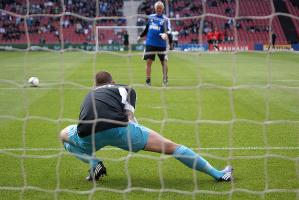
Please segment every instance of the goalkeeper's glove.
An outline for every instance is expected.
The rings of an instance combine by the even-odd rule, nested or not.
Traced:
[[[164,40],[168,39],[168,35],[165,33],[161,33],[158,35],[160,35],[163,40]]]

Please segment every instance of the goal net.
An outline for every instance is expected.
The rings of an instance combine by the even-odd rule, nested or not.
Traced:
[[[213,199],[299,199],[299,67],[298,62],[299,4],[292,0],[279,1],[273,0],[205,0],[183,1],[169,0],[163,1],[166,15],[171,21],[174,50],[167,49],[169,70],[169,86],[162,87],[162,68],[158,57],[153,64],[151,73],[152,86],[145,86],[146,74],[145,69],[146,63],[142,58],[145,42],[136,39],[145,27],[149,13],[154,13],[154,0],[139,1],[61,0],[5,0],[0,2],[0,139],[0,194],[3,199]],[[203,173],[188,168],[168,155],[151,153],[143,151],[136,153],[124,151],[113,147],[106,147],[92,155],[103,160],[109,175],[96,182],[84,182],[89,166],[65,151],[57,136],[64,127],[77,123],[82,101],[91,88],[95,74],[100,70],[110,71],[117,83],[131,85],[137,92],[136,116],[139,122],[177,143],[188,146],[218,169],[231,164],[235,169],[233,182],[219,183]],[[39,77],[39,87],[30,87],[26,81],[31,77]],[[220,32],[217,40],[208,33]]]

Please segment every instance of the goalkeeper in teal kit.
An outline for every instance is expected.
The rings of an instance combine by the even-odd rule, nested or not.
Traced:
[[[96,86],[87,94],[81,106],[78,124],[71,125],[63,129],[60,133],[60,138],[66,150],[71,153],[84,162],[88,163],[91,167],[88,172],[86,179],[90,181],[97,180],[107,174],[107,170],[104,165],[103,161],[93,156],[95,152],[106,146],[114,146],[130,152],[137,152],[141,150],[171,155],[176,159],[185,165],[195,170],[200,171],[211,176],[218,181],[232,181],[232,167],[228,166],[221,170],[216,169],[207,161],[188,147],[178,144],[170,140],[165,138],[153,130],[138,124],[134,116],[136,101],[136,93],[134,89],[126,85],[115,84],[110,73],[102,71],[96,74],[95,79]]]
[[[145,36],[146,36],[146,44],[143,59],[146,60],[146,85],[151,85],[151,69],[152,63],[155,59],[155,54],[157,53],[160,60],[162,66],[163,78],[163,85],[167,87],[168,81],[168,67],[167,62],[168,58],[167,53],[167,43],[168,39],[171,46],[172,44],[171,29],[171,25],[169,19],[163,14],[164,10],[164,5],[161,1],[157,1],[154,6],[156,13],[148,16],[148,22],[145,29],[141,34],[138,39],[139,40]]]

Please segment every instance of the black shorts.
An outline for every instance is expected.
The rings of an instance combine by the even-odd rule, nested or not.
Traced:
[[[208,40],[209,45],[210,44],[213,44],[214,40]]]
[[[213,40],[213,44],[216,45],[218,45],[219,41],[217,40]]]
[[[152,53],[148,54],[146,53],[148,52],[163,52],[165,53],[161,54],[158,53],[158,58],[159,56],[160,61],[168,60],[168,57],[166,53],[166,47],[162,47],[152,46],[148,45],[150,46],[145,46],[144,54],[143,59],[145,60],[150,59],[154,61],[155,59],[155,57],[156,53],[150,54]]]

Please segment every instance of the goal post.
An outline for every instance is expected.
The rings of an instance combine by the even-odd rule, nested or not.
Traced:
[[[124,41],[125,40],[124,35],[127,34],[128,44],[128,50],[131,50],[132,44],[138,44],[137,37],[138,39],[139,32],[145,28],[145,26],[96,26],[95,35],[95,49],[97,53],[100,49],[100,45],[111,45],[115,44],[125,46]]]

